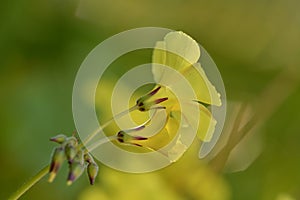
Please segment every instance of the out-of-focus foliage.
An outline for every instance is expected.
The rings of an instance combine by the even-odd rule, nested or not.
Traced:
[[[249,102],[254,108],[253,113],[268,113],[257,130],[261,136],[262,152],[247,170],[231,174],[224,174],[213,171],[213,167],[204,161],[200,161],[194,148],[188,150],[186,155],[176,163],[165,169],[148,174],[125,174],[102,166],[95,187],[87,185],[87,177],[81,177],[71,188],[65,185],[67,173],[66,164],[52,185],[44,179],[25,195],[22,199],[90,199],[94,198],[113,199],[141,198],[150,199],[264,199],[300,199],[300,161],[299,157],[300,147],[299,123],[300,117],[300,89],[299,85],[300,63],[300,2],[295,0],[253,1],[211,1],[183,0],[123,1],[96,1],[92,0],[72,1],[60,1],[14,0],[1,2],[0,13],[0,152],[1,189],[0,199],[4,199],[28,178],[49,162],[51,152],[54,146],[47,139],[59,133],[71,134],[75,129],[72,118],[71,99],[74,78],[81,63],[90,50],[106,38],[123,30],[143,26],[161,26],[186,32],[203,45],[215,60],[223,77],[229,101]],[[131,67],[150,57],[138,54],[134,58],[126,59],[118,63]],[[122,71],[112,72],[110,81]],[[257,145],[253,145],[248,151],[255,149]],[[274,82],[282,73],[286,74]]]

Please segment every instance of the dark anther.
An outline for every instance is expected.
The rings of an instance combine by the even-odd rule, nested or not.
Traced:
[[[123,131],[119,131],[117,135],[119,137],[123,137],[124,135]]]
[[[142,106],[144,106],[144,103],[143,102],[139,102],[137,105],[141,107]]]
[[[119,138],[117,139],[120,143],[124,143],[124,142],[123,138]]]
[[[125,142],[124,141],[123,136],[124,138],[124,132],[123,131],[119,131],[117,135],[117,140],[121,143]]]
[[[146,109],[142,107],[138,109],[140,110],[138,111],[145,111]]]

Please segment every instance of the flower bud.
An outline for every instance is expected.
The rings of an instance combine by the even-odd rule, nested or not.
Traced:
[[[82,174],[85,168],[84,161],[83,150],[79,150],[81,151],[78,151],[75,157],[74,156],[73,162],[69,164],[69,173],[67,183],[67,185],[70,185],[79,178]]]
[[[48,181],[51,182],[53,181],[56,176],[56,175],[65,159],[65,155],[64,148],[62,147],[56,147],[52,156],[52,160],[50,165],[50,169],[49,171],[50,175]]]
[[[50,142],[51,141],[61,144],[66,141],[67,137],[65,135],[61,134],[59,135],[58,135],[54,137],[50,138]]]
[[[67,183],[67,185],[70,185],[79,178],[82,174],[85,168],[85,165],[79,162],[74,162],[70,164],[69,173]]]
[[[90,163],[94,162],[94,160],[92,156],[88,153],[87,152],[84,156],[84,160],[88,163]]]
[[[92,163],[89,163],[87,167],[87,171],[89,179],[91,185],[93,185],[98,174],[99,167],[98,166],[95,162],[90,162]]]
[[[70,143],[69,143],[67,144],[66,144],[65,148],[65,152],[67,159],[69,163],[73,163],[72,162],[77,153],[77,149]]]

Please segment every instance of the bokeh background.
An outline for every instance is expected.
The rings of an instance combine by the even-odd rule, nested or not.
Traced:
[[[114,34],[132,28],[147,26],[159,26],[186,32],[202,44],[214,59],[223,77],[230,105],[228,113],[236,113],[236,105],[248,105],[254,118],[251,122],[256,136],[248,145],[242,145],[243,158],[247,158],[247,153],[256,152],[251,161],[245,159],[250,165],[230,170],[230,163],[223,169],[228,153],[220,154],[211,162],[207,160],[199,160],[197,156],[197,143],[176,163],[162,170],[146,174],[128,174],[116,171],[101,165],[100,173],[95,186],[89,186],[87,176],[83,175],[72,187],[66,186],[67,166],[64,166],[54,183],[50,184],[44,178],[22,197],[22,199],[80,199],[193,199],[216,200],[239,199],[287,200],[300,199],[300,130],[299,126],[300,116],[300,2],[296,0],[250,1],[155,0],[149,1],[127,0],[103,0],[61,1],[15,0],[1,2],[0,11],[0,171],[0,199],[5,199],[25,181],[48,163],[55,144],[48,142],[50,137],[59,133],[71,134],[76,129],[73,122],[71,105],[73,83],[77,71],[85,57],[97,44]],[[228,125],[233,124],[237,119],[233,117],[226,121]],[[137,63],[134,58],[125,63]]]

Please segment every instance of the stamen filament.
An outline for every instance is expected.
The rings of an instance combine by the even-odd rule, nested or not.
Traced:
[[[80,148],[87,145],[96,135],[102,132],[105,127],[106,127],[116,119],[120,118],[127,114],[128,113],[133,111],[137,109],[139,107],[136,105],[132,107],[127,110],[124,111],[120,113],[113,117],[105,123],[92,133],[80,144],[79,148]]]

